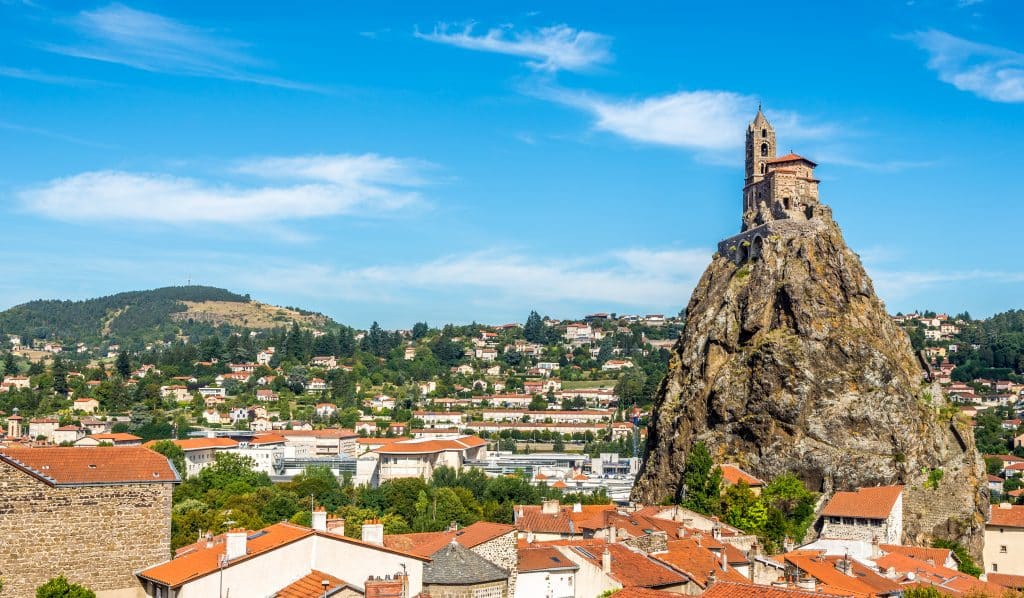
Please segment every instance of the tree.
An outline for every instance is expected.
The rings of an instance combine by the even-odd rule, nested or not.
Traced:
[[[55,358],[52,368],[53,388],[54,392],[63,396],[67,396],[69,389],[67,381],[67,368],[62,360],[58,358]]]
[[[183,450],[180,446],[169,440],[159,440],[153,444],[150,448],[154,451],[163,455],[170,460],[181,477],[185,477],[186,469],[185,455]]]
[[[51,579],[36,589],[36,598],[96,598],[96,594],[92,591],[81,585],[69,582],[63,575]]]
[[[706,445],[702,442],[697,442],[692,448],[686,459],[684,475],[684,487],[685,493],[683,505],[692,510],[706,514],[713,514],[717,512],[720,506],[720,500],[722,473],[720,468],[715,466]]]
[[[527,319],[523,330],[525,339],[531,343],[546,344],[547,338],[547,332],[546,327],[540,315],[535,311],[531,311]]]
[[[419,322],[414,325],[412,329],[411,334],[413,340],[418,340],[424,337],[429,331],[429,325],[425,322]]]
[[[17,365],[14,357],[13,352],[7,352],[4,357],[4,375],[16,375],[18,371]]]
[[[132,369],[128,355],[126,351],[121,351],[118,355],[115,366],[116,370],[124,380],[130,377]]]

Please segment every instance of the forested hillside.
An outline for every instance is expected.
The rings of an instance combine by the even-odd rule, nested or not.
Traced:
[[[160,338],[165,334],[177,332],[179,326],[171,323],[171,314],[186,311],[186,306],[181,301],[202,302],[206,301],[249,302],[251,298],[218,288],[203,286],[182,286],[120,293],[104,297],[79,301],[37,300],[16,306],[0,313],[0,333],[21,335],[27,344],[33,339],[42,339],[94,343],[107,336],[124,341]]]

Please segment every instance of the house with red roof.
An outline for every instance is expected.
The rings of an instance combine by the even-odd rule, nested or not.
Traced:
[[[827,503],[821,513],[823,525],[820,537],[824,539],[855,540],[893,544],[898,544],[902,541],[903,525],[903,486],[894,485],[860,488],[852,492],[836,492]]]
[[[722,473],[722,479],[723,485],[730,486],[737,485],[742,481],[750,488],[755,495],[760,495],[761,491],[766,483],[733,464],[723,464],[719,466]]]
[[[1017,575],[1024,576],[1024,505],[1013,505],[1004,502],[990,507],[989,517],[985,529],[985,542],[983,555],[986,571],[990,573]]]
[[[312,598],[318,596],[417,596],[423,591],[424,569],[430,558],[383,546],[380,522],[369,521],[364,525],[363,540],[350,538],[327,529],[325,512],[319,509],[314,515],[313,528],[283,522],[255,531],[236,528],[218,536],[208,536],[178,551],[173,558],[139,571],[137,576],[149,598],[227,596],[268,596]],[[375,587],[387,581],[387,593]]]
[[[72,582],[82,584],[102,595],[134,595],[138,585],[133,572],[165,558],[170,545],[172,489],[181,479],[166,457],[139,446],[98,448],[62,447],[0,447],[0,477],[3,481],[3,491],[0,495],[0,536],[3,540],[0,562],[4,583],[3,596],[34,596],[36,588],[60,572]]]
[[[357,468],[356,483],[365,483],[375,486],[386,481],[399,478],[418,477],[429,479],[436,468],[443,466],[460,471],[466,461],[485,459],[487,454],[487,441],[475,436],[457,436],[446,438],[429,438],[425,437],[402,440],[386,444],[361,456]]]

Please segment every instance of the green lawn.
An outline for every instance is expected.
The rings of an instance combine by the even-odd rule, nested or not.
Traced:
[[[604,379],[600,380],[565,381],[562,381],[562,388],[565,390],[572,390],[582,388],[596,388],[600,387],[613,388],[618,380],[615,379]]]

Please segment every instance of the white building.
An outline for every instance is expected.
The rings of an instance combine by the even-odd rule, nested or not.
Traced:
[[[820,537],[824,539],[853,540],[891,544],[902,544],[903,520],[903,486],[879,486],[875,487],[860,488],[854,492],[836,492],[822,511],[823,525]]]
[[[467,460],[481,460],[487,457],[487,441],[474,436],[458,436],[450,438],[419,438],[388,443],[361,456],[357,468],[356,484],[368,484],[374,486],[392,479],[415,477],[429,479],[436,468],[444,466],[460,471]]]
[[[1024,505],[1011,505],[1007,503],[1001,503],[990,507],[990,516],[985,529],[985,542],[983,554],[985,566],[991,581],[991,574],[1012,575],[1024,575]]]

